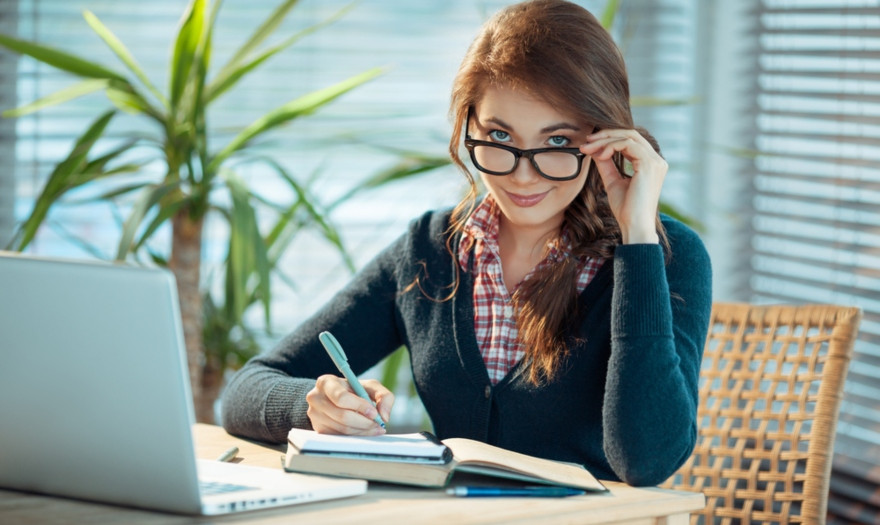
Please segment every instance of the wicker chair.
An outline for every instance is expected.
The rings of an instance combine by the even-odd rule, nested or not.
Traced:
[[[690,458],[663,487],[703,492],[708,502],[704,510],[691,516],[691,523],[824,523],[826,511],[833,444],[844,382],[861,316],[859,308],[824,305],[788,306],[762,306],[716,303],[713,308],[701,371],[697,445]]]

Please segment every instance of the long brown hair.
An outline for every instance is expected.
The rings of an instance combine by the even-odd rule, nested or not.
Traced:
[[[597,128],[634,128],[629,99],[629,85],[623,58],[612,38],[591,13],[578,5],[562,0],[533,0],[509,6],[500,11],[485,23],[463,60],[453,85],[450,110],[453,126],[449,149],[452,159],[464,173],[469,183],[469,191],[453,212],[447,245],[453,253],[452,239],[462,232],[465,223],[475,207],[478,191],[473,177],[460,157],[461,140],[469,109],[474,108],[489,86],[504,86],[522,91],[545,101],[560,111]],[[521,284],[513,296],[520,342],[524,345],[528,379],[534,384],[555,379],[568,352],[564,334],[577,317],[577,296],[576,279],[584,257],[610,258],[621,241],[620,228],[609,207],[603,184],[596,168],[592,163],[582,191],[566,210],[563,225],[572,243],[573,253],[560,262],[546,266]],[[668,248],[668,242],[658,216],[656,223],[661,242]],[[646,131],[636,128],[644,135],[659,152],[656,142]],[[617,155],[615,162],[623,173],[623,156]],[[456,276],[452,294],[459,284]]]

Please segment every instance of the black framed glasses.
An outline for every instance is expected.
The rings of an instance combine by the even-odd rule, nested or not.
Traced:
[[[540,176],[553,181],[566,181],[575,179],[581,172],[583,160],[586,155],[577,148],[541,148],[525,150],[494,142],[472,139],[470,135],[466,132],[464,144],[470,155],[472,162],[479,171],[496,176],[503,176],[512,173],[517,167],[521,157],[526,157]],[[467,112],[466,127],[470,122],[473,108],[469,107]]]
[[[559,181],[566,181],[576,179],[581,172],[583,160],[586,155],[577,148],[541,148],[525,150],[510,146],[493,142],[473,139],[467,134],[464,143],[476,168],[482,172],[497,176],[503,176],[512,173],[517,167],[521,157],[527,158],[537,173],[548,180]]]

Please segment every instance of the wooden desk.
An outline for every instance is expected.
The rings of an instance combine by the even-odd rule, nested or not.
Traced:
[[[135,525],[206,523],[288,524],[295,523],[328,525],[337,524],[442,524],[513,523],[644,524],[687,525],[689,512],[702,508],[705,504],[703,494],[648,488],[635,488],[619,483],[605,483],[610,490],[608,494],[579,496],[560,499],[550,498],[455,498],[437,490],[371,484],[368,494],[357,497],[249,512],[220,517],[197,517],[173,515],[10,491],[0,490],[0,523],[8,524],[101,523],[123,523]],[[219,427],[199,424],[195,429],[197,455],[202,458],[215,458],[235,444],[240,450],[238,457],[243,464],[280,468],[281,447],[273,447],[232,437]]]

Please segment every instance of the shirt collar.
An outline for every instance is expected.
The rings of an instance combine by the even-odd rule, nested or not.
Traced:
[[[500,210],[491,195],[487,195],[474,210],[466,222],[464,228],[464,234],[471,237],[474,241],[478,239],[495,243],[497,243],[500,221]]]
[[[468,264],[470,255],[478,241],[485,243],[485,247],[493,247],[497,252],[497,238],[500,221],[499,217],[500,211],[491,197],[488,193],[478,206],[473,210],[465,223],[458,248],[458,260],[461,267],[464,271],[468,271]]]
[[[497,242],[500,223],[500,210],[491,195],[487,194],[481,202],[473,211],[465,223],[462,236],[459,245],[459,262],[462,268],[466,270],[470,252],[477,241],[484,242],[485,246],[497,252]],[[563,228],[562,235],[547,242],[548,252],[544,260],[553,263],[559,262],[572,255],[572,246],[570,236],[567,228]]]

